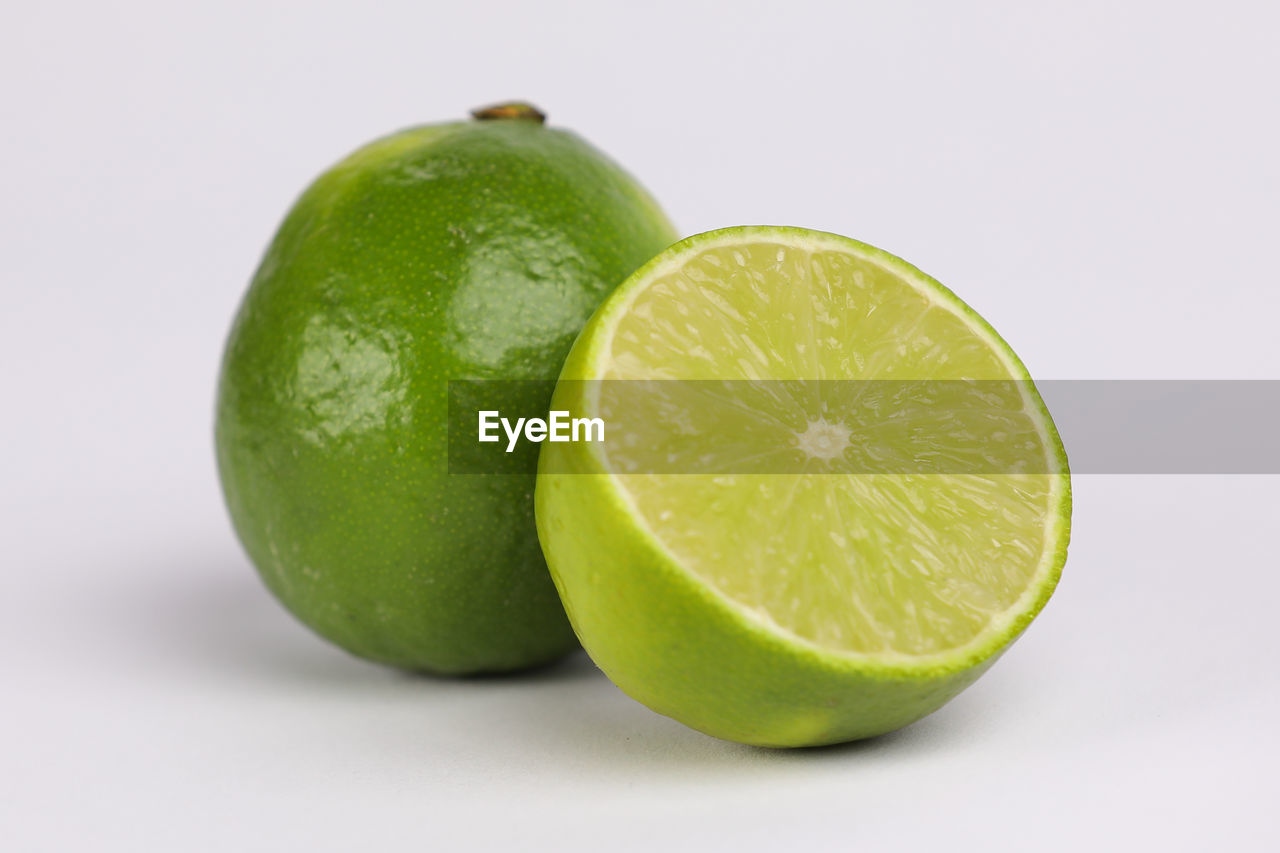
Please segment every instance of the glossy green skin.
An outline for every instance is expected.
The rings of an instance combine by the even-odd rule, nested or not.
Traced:
[[[577,645],[541,555],[533,521],[533,471],[526,475],[449,475],[446,458],[447,380],[467,378],[554,379],[577,332],[602,298],[638,266],[674,240],[674,230],[648,194],[606,157],[569,132],[516,118],[415,128],[370,144],[322,175],[298,200],[269,247],[234,322],[225,353],[217,401],[216,448],[223,489],[237,534],[270,589],[304,624],[356,655],[406,668],[453,674],[511,670],[549,662]]]

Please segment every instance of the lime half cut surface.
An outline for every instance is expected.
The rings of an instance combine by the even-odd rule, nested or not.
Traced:
[[[1048,413],[1019,359],[987,323],[942,285],[896,257],[845,237],[796,228],[742,227],[703,234],[678,243],[639,270],[602,305],[577,340],[562,373],[552,408],[603,419],[609,441],[547,444],[542,449],[536,499],[540,539],[571,622],[592,658],[625,692],[660,712],[715,736],[759,745],[794,746],[839,742],[889,732],[934,711],[976,679],[1026,627],[1052,593],[1066,557],[1071,494],[1065,454]]]

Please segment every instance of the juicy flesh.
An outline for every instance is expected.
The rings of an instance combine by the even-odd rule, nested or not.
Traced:
[[[651,383],[643,398],[648,417],[627,419],[628,438],[609,451],[612,466],[645,522],[686,568],[767,624],[827,649],[853,653],[927,655],[962,647],[1015,605],[1044,561],[1047,521],[1055,501],[1055,477],[1044,473],[844,473],[834,466],[867,449],[877,421],[858,400],[785,393],[775,380],[893,379],[906,380],[1009,379],[1014,369],[987,334],[940,299],[872,260],[838,250],[761,241],[707,247],[652,279],[617,322],[608,351],[604,379],[761,380],[758,393],[727,401],[712,383]],[[693,470],[735,471],[733,461],[780,455],[802,460],[793,473],[648,473],[628,459],[628,448],[721,463]],[[1044,452],[1038,416],[1017,402],[1008,411],[1008,432]],[[973,435],[953,428],[927,439],[962,454]],[[664,406],[682,415],[664,417]],[[866,393],[854,383],[849,394]]]

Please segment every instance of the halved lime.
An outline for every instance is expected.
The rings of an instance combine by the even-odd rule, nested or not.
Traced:
[[[1065,454],[1048,413],[1019,359],[989,325],[942,285],[896,257],[848,238],[798,228],[742,227],[711,232],[679,242],[640,269],[603,304],[581,333],[562,371],[552,408],[603,420],[613,437],[604,443],[546,443],[541,452],[536,504],[540,540],[571,622],[592,659],[627,693],[656,710],[714,736],[759,745],[798,746],[851,740],[891,731],[934,711],[975,680],[1025,628],[1051,595],[1066,557],[1071,499]],[[972,389],[984,407],[903,421],[902,414],[953,385]],[[937,467],[939,459],[988,459],[989,466]],[[1007,464],[991,447],[1017,447],[1017,464]],[[888,469],[867,463],[898,460]]]

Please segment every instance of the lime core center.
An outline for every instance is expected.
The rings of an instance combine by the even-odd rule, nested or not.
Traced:
[[[845,424],[828,422],[822,416],[810,422],[804,432],[796,432],[796,446],[811,458],[826,460],[839,458],[850,445],[851,430]]]

